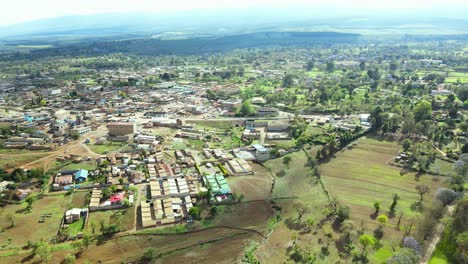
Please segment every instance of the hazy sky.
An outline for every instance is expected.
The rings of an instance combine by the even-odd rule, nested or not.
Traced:
[[[436,15],[443,10],[451,10],[459,14],[468,14],[468,0],[281,0],[166,0],[0,0],[1,5],[0,16],[0,25],[7,25],[36,19],[69,15],[126,12],[175,12],[193,10],[214,10],[223,9],[227,10],[238,9],[249,9],[263,7],[278,8],[284,10],[291,7],[300,8],[313,12],[319,10],[333,14],[334,12],[354,14],[359,13],[364,13],[377,10],[383,12],[418,11],[425,12],[429,15]]]

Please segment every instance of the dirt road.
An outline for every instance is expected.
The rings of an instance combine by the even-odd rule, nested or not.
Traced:
[[[433,238],[428,247],[426,251],[426,254],[424,255],[420,264],[427,264],[430,260],[433,255],[436,248],[440,240],[445,227],[445,223],[441,222],[437,225],[436,230],[436,234]],[[447,209],[446,216],[451,216],[455,208],[454,204],[453,206],[449,206]]]

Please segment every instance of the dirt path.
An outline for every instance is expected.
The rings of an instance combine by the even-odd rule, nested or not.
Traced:
[[[445,227],[445,223],[441,222],[437,225],[436,230],[436,234],[433,238],[428,247],[426,251],[426,253],[423,257],[420,263],[421,264],[427,264],[430,260],[433,255],[436,248],[440,240]],[[451,216],[456,206],[452,205],[447,208],[446,216]]]

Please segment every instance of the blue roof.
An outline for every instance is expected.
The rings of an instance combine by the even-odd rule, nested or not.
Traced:
[[[78,170],[74,175],[74,179],[76,180],[80,178],[84,178],[87,179],[88,177],[88,170],[80,169],[82,170]]]
[[[253,146],[256,150],[261,151],[267,151],[268,149],[263,146],[259,144],[254,144]]]

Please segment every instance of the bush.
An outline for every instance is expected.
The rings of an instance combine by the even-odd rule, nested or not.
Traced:
[[[406,248],[412,249],[416,253],[421,256],[422,254],[422,249],[418,241],[412,237],[405,237],[403,241],[403,246]]]
[[[415,264],[419,263],[420,257],[412,250],[405,248],[403,248],[403,249],[394,254],[388,261],[387,259],[387,264]]]
[[[458,194],[454,191],[451,189],[442,188],[438,190],[435,197],[444,205],[448,205],[452,203],[458,196]]]

